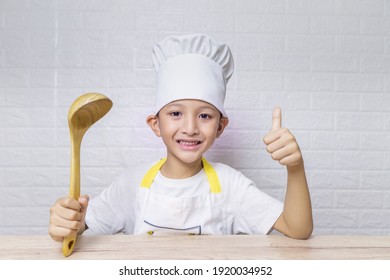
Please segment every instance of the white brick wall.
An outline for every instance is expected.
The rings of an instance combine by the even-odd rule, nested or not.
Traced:
[[[126,168],[135,167],[138,161],[150,162],[165,152],[163,146],[144,124],[153,102],[155,78],[151,58],[151,49],[156,41],[172,33],[205,32],[230,45],[235,56],[236,70],[230,83],[226,105],[232,123],[208,155],[209,159],[223,161],[243,171],[268,193],[282,199],[284,194],[286,175],[284,169],[272,161],[265,151],[262,138],[271,126],[271,109],[276,105],[282,106],[284,125],[290,128],[298,139],[304,155],[314,208],[315,234],[365,234],[390,235],[390,0],[230,0],[226,1],[164,0],[137,1],[133,0],[1,0],[0,5],[0,234],[46,234],[50,205],[59,197],[67,194],[69,181],[69,135],[67,125],[67,110],[76,96],[89,91],[99,91],[109,96],[115,104],[111,112],[88,132],[83,140],[82,157],[82,192],[96,195]]]

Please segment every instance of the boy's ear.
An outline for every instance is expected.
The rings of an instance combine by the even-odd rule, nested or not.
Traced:
[[[159,121],[157,115],[149,115],[146,120],[147,123],[152,130],[155,134],[156,136],[160,137],[161,135],[160,129],[159,126]]]
[[[217,133],[217,138],[222,134],[224,130],[227,126],[229,122],[229,119],[226,117],[221,117],[220,119],[218,128]]]

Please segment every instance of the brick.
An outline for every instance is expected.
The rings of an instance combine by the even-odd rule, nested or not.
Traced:
[[[267,90],[271,91],[272,90],[279,90],[283,89],[284,79],[283,75],[278,73],[269,73],[247,72],[236,72],[236,85],[237,89],[242,90],[263,90],[261,91]]]
[[[389,189],[390,181],[390,173],[389,175],[387,171],[379,171],[380,169],[381,168],[377,168],[378,170],[366,171],[362,171],[360,176],[361,178],[360,179],[361,189],[380,190],[385,190]]]
[[[62,69],[57,71],[57,79],[58,87],[65,88],[88,88],[103,87],[107,87],[108,81],[108,76],[106,70],[84,69]]]
[[[178,1],[172,0],[165,0],[161,1],[161,12],[166,13],[185,13],[190,11],[196,13],[205,12],[209,10],[209,1],[205,0],[203,0],[196,2],[189,0]]]
[[[13,187],[9,187],[1,188],[1,191],[0,202],[3,208],[4,207],[15,207],[19,206],[21,201],[28,201],[28,195],[29,189],[27,188],[19,188],[18,186],[17,190]]]
[[[387,0],[385,0],[384,3],[384,14],[386,15],[390,15],[390,2]]]
[[[383,197],[383,207],[387,209],[390,209],[390,191],[385,191]]]
[[[154,14],[140,14],[136,15],[136,29],[137,31],[146,32],[154,32],[157,30],[161,17],[159,17]]]
[[[310,172],[308,178],[309,182],[314,186],[319,189],[359,189],[359,172],[351,170],[347,171],[339,170],[316,170]]]
[[[13,30],[3,29],[5,30],[0,30],[0,36],[3,40],[0,40],[0,47],[6,49],[23,48],[27,46],[30,46],[30,32],[27,30]]]
[[[40,68],[38,69],[34,69],[30,70],[30,74],[29,81],[30,87],[32,88],[34,93],[40,90],[46,90],[41,88],[55,88],[56,80],[56,72],[57,71],[52,68],[50,69]],[[38,88],[37,89],[33,89],[34,88]]]
[[[271,110],[276,106],[280,106],[283,112],[285,110],[289,111],[304,110],[310,107],[310,94],[303,92],[262,92],[258,94],[255,92],[238,92],[239,97],[239,101],[237,105],[241,108],[246,109],[256,108],[262,110]]]
[[[46,10],[19,10],[17,11],[6,11],[5,16],[5,27],[8,29],[55,29],[55,15],[54,11]]]
[[[300,91],[328,91],[333,90],[334,85],[333,84],[333,78],[331,74],[323,73],[285,73],[285,90]]]
[[[390,149],[389,145],[390,137],[390,133],[380,132],[372,132],[368,133],[364,132],[360,132],[360,146],[361,150],[380,151],[389,151]]]
[[[52,187],[45,187],[47,188],[39,187],[34,187],[34,189],[29,191],[28,194],[29,207],[43,207],[47,208],[47,212],[49,209],[48,205],[52,205],[59,198],[58,196],[57,189]],[[64,192],[64,196],[66,195]]]
[[[244,32],[245,33],[260,33],[262,29],[262,20],[261,16],[257,15],[245,14],[237,14],[235,20],[235,31],[240,33]]]
[[[236,55],[245,55],[250,49],[250,54],[257,55],[259,56],[266,52],[268,53],[281,52],[285,51],[285,40],[284,36],[280,35],[266,34],[252,34],[238,33],[236,36],[235,47],[236,45]]]
[[[377,56],[372,55],[368,55],[366,56],[362,56],[360,65],[361,71],[369,73],[375,72],[373,73],[383,73],[388,74],[390,71],[390,55],[375,55]]]
[[[34,29],[29,31],[30,40],[29,45],[33,48],[39,48],[43,49],[52,48],[56,48],[57,44],[57,34],[58,30],[52,29],[44,29],[46,30],[40,29]]]
[[[42,108],[43,107],[47,107],[51,108],[55,106],[55,91],[52,89],[34,89],[17,88],[13,89],[7,89],[4,93],[4,97],[0,99],[3,100],[3,105],[10,107],[27,108],[31,106],[34,107],[38,106]]]
[[[386,153],[385,151],[384,156],[384,169],[389,169],[390,167],[390,153]]]
[[[246,13],[267,14],[284,13],[285,11],[285,1],[281,0],[273,0],[275,1],[263,0],[256,1],[248,0],[243,0],[239,2],[236,2],[236,6],[235,9],[237,13]]]
[[[335,89],[338,91],[364,92],[377,92],[382,91],[383,87],[382,76],[378,74],[374,74],[348,73],[341,73],[335,75]]]
[[[337,54],[333,55],[325,54],[320,55],[316,54],[311,56],[310,66],[312,71],[317,72],[357,72],[359,69],[359,57],[354,55],[341,55]]]
[[[314,131],[310,132],[311,136],[311,149],[317,150],[330,151],[359,150],[359,132],[347,132],[337,131],[339,132],[331,131]]]
[[[2,156],[0,159],[0,166],[3,167],[24,167],[28,166],[28,162],[29,158],[28,149],[24,148],[10,148],[4,149],[6,148],[2,148],[0,149]]]
[[[384,51],[383,38],[382,36],[359,36],[336,36],[336,45],[335,49],[337,53],[352,54],[357,54],[355,55],[364,54],[383,54]]]
[[[53,130],[49,128],[41,128],[35,127],[37,128],[10,128],[6,129],[5,144],[8,147],[25,147],[23,148],[30,147],[53,147],[55,143],[55,134]]]
[[[129,69],[125,69],[121,68],[122,69],[114,70],[110,70],[109,73],[108,84],[110,88],[130,88],[134,87],[136,82],[140,79],[140,77],[139,73],[135,73],[133,70]]]
[[[289,35],[286,37],[287,45],[287,51],[291,52],[304,53],[330,53],[334,51],[335,47],[334,36],[310,34],[311,35]]]
[[[110,6],[111,8],[112,6],[115,11],[125,11],[141,13],[154,13],[160,11],[160,7],[161,1],[159,0],[148,0],[140,2],[134,1],[122,0],[118,0],[114,2],[110,2]]]
[[[309,184],[311,199],[312,207],[315,209],[326,209],[333,208],[333,191],[317,190],[313,190]]]
[[[316,222],[316,226],[322,227],[337,228],[354,228],[358,227],[359,223],[359,215],[358,211],[354,210],[344,210],[336,209],[338,210],[328,209],[317,210],[313,211],[313,218]]]
[[[386,228],[390,226],[390,221],[388,218],[390,214],[390,210],[381,211],[379,212],[375,210],[364,210],[360,215],[360,226],[364,228],[366,227],[371,228]]]
[[[29,121],[29,116],[28,111],[22,109],[14,108],[0,108],[0,116],[2,116],[0,119],[0,127],[7,127],[11,126],[18,127],[22,127],[28,125]]]
[[[263,21],[262,23],[263,27],[263,32],[269,33],[284,34],[288,33],[289,34],[296,34],[309,33],[310,27],[310,21],[309,17],[303,16],[281,15],[266,15],[262,17]]]
[[[337,92],[335,93],[329,92],[320,93],[312,94],[312,109],[318,111],[358,111],[360,103],[360,98],[359,94],[353,93],[347,93]]]
[[[236,71],[260,71],[261,69],[262,59],[260,55],[254,54],[247,54],[243,53],[245,54],[239,54],[235,56],[234,65]]]
[[[64,30],[69,29],[74,30],[83,28],[83,12],[79,11],[58,10],[56,15],[57,25],[57,29],[60,30]]]
[[[0,69],[0,87],[5,88],[7,88],[28,87],[29,75],[29,71],[25,69],[15,68],[8,68],[6,69]]]
[[[383,193],[379,191],[357,191],[359,192],[349,190],[347,191],[335,191],[334,196],[335,208],[358,209],[378,209],[382,208],[382,201]]]
[[[56,113],[55,109],[49,108],[33,108],[29,110],[30,123],[29,121],[30,126],[35,128],[36,127],[47,127],[51,129],[51,128],[55,126],[55,119]]]
[[[57,4],[57,9],[62,10],[108,10],[111,6],[112,2],[108,0],[94,0],[96,1],[88,0],[80,2],[76,0],[59,0]]]
[[[134,71],[135,76],[134,85],[135,87],[148,88],[154,88],[156,84],[156,76],[154,70],[149,69],[147,70],[143,70],[139,69]]]
[[[29,207],[27,209],[23,207],[10,207],[5,209],[4,225],[8,227],[11,226],[17,227],[22,226],[42,226],[40,227],[47,226],[49,219],[49,214],[48,207]],[[25,214],[28,209],[28,211],[28,215]]]
[[[19,1],[11,0],[5,0],[1,2],[0,7],[1,10],[13,10],[28,9],[31,7],[30,2],[32,1],[28,0],[17,0]]]
[[[388,35],[388,31],[390,27],[390,19],[387,17],[362,17],[360,21],[360,28],[361,32],[360,33],[364,35],[384,35],[384,36]]]
[[[358,130],[365,131],[369,131],[382,130],[383,124],[383,118],[381,114],[375,113],[358,113],[353,112],[349,113],[336,113],[336,130],[354,131]]]
[[[63,30],[57,30],[57,47],[60,49],[83,49],[88,48],[86,49],[106,48],[109,43],[113,43],[109,35],[109,31],[105,30],[70,30],[65,29]],[[119,32],[116,36],[122,35]]]
[[[303,155],[305,164],[305,169],[308,170],[323,170],[332,169],[334,165],[333,154],[332,152],[324,151],[303,151]]]
[[[382,16],[383,12],[383,0],[360,0],[356,1],[352,0],[337,0],[335,3],[335,11],[336,15],[343,15],[376,16]]]
[[[334,168],[342,170],[371,170],[380,169],[383,164],[383,157],[381,152],[369,152],[347,151],[340,151],[334,154]]]
[[[262,65],[262,70],[270,72],[307,72],[309,69],[309,57],[306,55],[295,55],[273,54],[268,54],[263,56]]]
[[[333,15],[334,11],[334,5],[333,1],[326,1],[316,0],[312,1],[308,0],[291,0],[286,2],[286,11],[288,14],[311,15]]]
[[[338,35],[336,34],[344,35],[359,34],[360,30],[360,24],[359,17],[355,16],[318,16],[310,18],[311,22],[310,28],[310,32],[314,34],[329,34]]]
[[[357,236],[372,235],[372,236],[379,235],[383,235],[383,230],[379,229],[365,228],[364,229],[360,228],[355,228],[357,229],[335,229],[333,232],[334,235],[340,235],[353,236],[353,235]]]
[[[301,112],[292,112],[290,115],[290,112],[285,112],[283,116],[284,118],[284,125],[292,130],[299,129],[303,130],[314,129],[323,129],[325,130],[334,128],[334,114],[327,112],[315,112],[313,111]]]
[[[216,0],[212,1],[208,1],[206,5],[205,3],[205,7],[209,6],[209,11],[213,13],[222,13],[229,14],[234,13],[236,12],[236,8],[235,5],[236,1],[234,0]]]
[[[34,148],[30,149],[29,154],[29,161],[32,166],[39,167],[55,167],[56,165],[56,150],[53,148],[41,148],[37,147],[39,148]]]
[[[231,17],[228,17],[224,14],[215,14],[211,15],[207,15],[207,25],[206,30],[208,33],[213,32],[234,32],[235,30],[235,19]]]

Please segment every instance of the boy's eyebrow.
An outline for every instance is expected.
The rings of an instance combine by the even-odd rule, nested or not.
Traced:
[[[206,104],[205,104],[203,105],[202,105],[196,108],[198,110],[200,110],[209,109],[218,111],[218,108],[217,110],[214,106]],[[171,103],[166,105],[167,108],[172,107],[187,107],[186,105],[181,103],[179,101],[177,102]]]

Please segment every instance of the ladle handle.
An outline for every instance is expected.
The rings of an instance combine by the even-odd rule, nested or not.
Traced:
[[[75,134],[71,131],[70,136],[71,134],[71,154],[70,177],[70,182],[69,197],[77,200],[80,195],[80,149],[82,137],[84,135]],[[67,257],[72,253],[74,246],[76,242],[76,236],[68,237],[64,238],[63,243],[62,249],[63,255]]]

